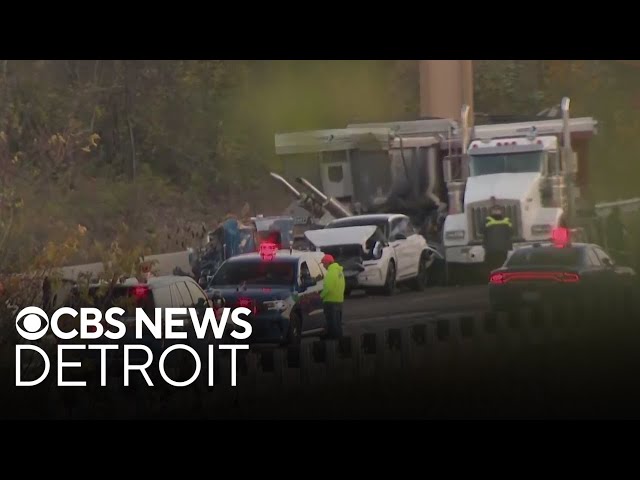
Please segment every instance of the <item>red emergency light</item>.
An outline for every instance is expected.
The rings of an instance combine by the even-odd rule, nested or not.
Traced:
[[[138,286],[133,289],[133,293],[135,297],[139,299],[144,297],[148,294],[149,290],[150,289],[146,286]]]
[[[570,242],[570,232],[568,228],[563,228],[559,227],[552,230],[551,235],[552,241],[555,247],[562,247],[567,246]]]
[[[264,242],[260,244],[259,251],[261,258],[266,261],[270,261],[274,259],[276,255],[278,248],[278,244],[271,242]]]

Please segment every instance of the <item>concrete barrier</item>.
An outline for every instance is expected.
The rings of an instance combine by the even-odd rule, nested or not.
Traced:
[[[458,316],[443,316],[411,325],[348,336],[337,340],[319,340],[286,347],[238,355],[238,385],[255,384],[254,388],[241,388],[242,394],[272,395],[278,389],[291,390],[311,388],[320,389],[372,380],[383,385],[419,371],[427,382],[431,373],[468,365],[474,368],[489,368],[497,358],[503,359],[523,349],[541,350],[548,345],[566,343],[614,326],[613,322],[596,315],[603,307],[593,300],[585,300],[583,305],[562,304],[553,309],[548,306],[537,308],[521,308],[514,312],[488,312]],[[617,299],[622,312],[628,311],[623,300]],[[606,311],[610,314],[616,310],[605,304]],[[618,314],[617,318],[623,322],[629,319]],[[226,363],[223,370],[231,367]]]

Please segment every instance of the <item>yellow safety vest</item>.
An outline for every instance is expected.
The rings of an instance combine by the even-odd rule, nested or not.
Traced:
[[[498,225],[506,225],[510,227],[512,227],[512,223],[508,217],[506,217],[501,220],[497,220],[490,216],[488,216],[486,222],[485,227],[488,227]]]

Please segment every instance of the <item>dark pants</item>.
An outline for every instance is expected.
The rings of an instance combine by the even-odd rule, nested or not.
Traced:
[[[342,332],[342,303],[336,303],[324,302],[324,312],[327,323],[327,333],[328,337],[333,338],[341,338],[343,333]]]
[[[496,269],[501,268],[505,261],[506,261],[508,252],[504,251],[489,251],[485,253],[485,264],[489,272]]]

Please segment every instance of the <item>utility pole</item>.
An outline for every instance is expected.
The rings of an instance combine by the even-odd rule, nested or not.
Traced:
[[[459,120],[462,104],[469,105],[469,126],[473,126],[473,66],[471,60],[419,60],[420,91],[420,115],[424,117],[438,117]]]

